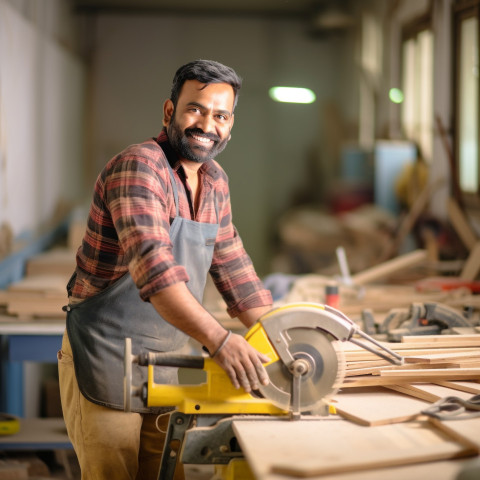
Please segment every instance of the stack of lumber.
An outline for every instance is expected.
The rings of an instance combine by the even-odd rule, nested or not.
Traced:
[[[399,366],[393,365],[370,352],[350,343],[346,344],[345,352],[347,367],[346,378],[341,388],[351,388],[369,386],[379,386],[427,382],[466,380],[480,380],[480,333],[471,335],[444,335],[404,336],[401,343],[384,343],[387,347],[404,357],[404,364]]]
[[[14,315],[22,319],[29,319],[38,317],[45,318],[64,318],[65,314],[61,309],[68,301],[66,290],[66,285],[75,267],[75,253],[70,249],[62,249],[58,248],[36,255],[29,259],[26,265],[26,275],[22,280],[10,284],[6,290],[0,291],[0,304],[5,310],[8,315]]]
[[[403,342],[384,344],[404,357],[404,365],[394,366],[361,348],[349,343],[345,343],[346,373],[344,381],[333,400],[338,413],[346,419],[365,426],[376,426],[415,420],[419,418],[422,411],[436,401],[449,396],[454,396],[467,399],[474,395],[480,394],[480,334],[472,335],[440,335],[403,337]],[[476,447],[480,452],[480,437],[478,433],[480,426],[480,418],[457,422],[438,422],[438,427],[444,430],[448,428],[450,434],[454,433],[475,442]]]

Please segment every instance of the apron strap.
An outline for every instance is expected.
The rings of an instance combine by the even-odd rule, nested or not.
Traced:
[[[176,215],[178,218],[179,214],[179,207],[178,192],[174,175],[173,171],[167,159],[167,165],[169,172],[172,187],[173,191],[175,204],[176,208]],[[217,215],[217,221],[218,219],[218,213]]]

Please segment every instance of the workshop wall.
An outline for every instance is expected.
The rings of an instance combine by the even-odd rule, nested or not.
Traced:
[[[280,216],[297,201],[315,201],[321,206],[328,191],[337,188],[336,180],[341,173],[342,149],[347,144],[359,149],[359,131],[366,123],[359,116],[361,17],[368,12],[381,28],[382,66],[375,84],[372,118],[375,139],[402,139],[399,127],[399,107],[388,102],[388,89],[399,83],[401,60],[398,56],[402,25],[430,8],[431,2],[423,0],[349,2],[349,11],[357,21],[349,28],[313,35],[307,23],[299,19],[145,14],[99,14],[88,19],[70,10],[72,3],[59,0],[0,0],[0,223],[10,224],[15,235],[36,228],[52,216],[61,201],[85,202],[89,200],[96,175],[111,157],[126,146],[157,134],[161,128],[163,100],[168,96],[173,73],[179,65],[194,58],[213,58],[233,66],[244,78],[232,139],[228,148],[219,158],[230,178],[235,222],[260,273],[270,273],[271,240]],[[447,126],[451,117],[451,51],[450,25],[452,0],[434,1],[435,55],[435,112]],[[310,105],[276,104],[268,96],[269,87],[281,84],[310,87],[317,95],[317,101]],[[434,138],[434,160],[431,181],[448,177],[448,160],[440,136]],[[444,215],[448,190],[446,186],[436,192],[432,207],[438,216]],[[86,43],[83,53],[79,53],[81,42]]]
[[[323,129],[322,111],[327,101],[335,101],[339,94],[347,103],[350,98],[349,91],[338,93],[337,82],[342,63],[353,63],[353,52],[345,49],[344,35],[327,38],[315,38],[308,35],[306,23],[296,20],[210,17],[143,15],[110,15],[98,15],[94,33],[93,64],[94,85],[91,122],[93,159],[98,172],[108,159],[130,143],[138,142],[158,133],[162,127],[162,105],[168,95],[174,72],[182,64],[196,58],[212,58],[234,67],[244,79],[230,144],[218,159],[229,175],[235,223],[255,264],[260,271],[266,272],[268,268],[270,232],[276,218],[291,202],[292,192],[299,189],[308,173],[305,168],[309,155]],[[317,95],[317,102],[310,105],[276,104],[268,97],[268,89],[275,85],[301,86],[311,88]]]
[[[14,236],[35,230],[50,219],[60,203],[76,201],[82,191],[83,154],[83,108],[85,97],[85,67],[77,56],[68,46],[68,34],[64,35],[73,24],[68,7],[60,1],[12,2],[0,0],[0,223],[8,224]]]

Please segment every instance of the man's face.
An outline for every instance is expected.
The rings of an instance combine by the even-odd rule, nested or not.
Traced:
[[[164,105],[164,118],[163,123],[166,127],[170,142],[180,158],[202,163],[217,156],[226,146],[230,138],[230,133],[233,123],[234,92],[232,87],[226,83],[203,84],[195,80],[187,80],[182,87],[175,109],[171,100],[167,100]]]

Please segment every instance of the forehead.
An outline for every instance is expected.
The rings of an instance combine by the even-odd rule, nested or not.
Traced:
[[[207,85],[196,80],[187,80],[183,85],[177,102],[183,104],[194,103],[198,103],[207,107],[226,109],[233,112],[234,98],[234,91],[231,85],[224,83],[213,83]]]

